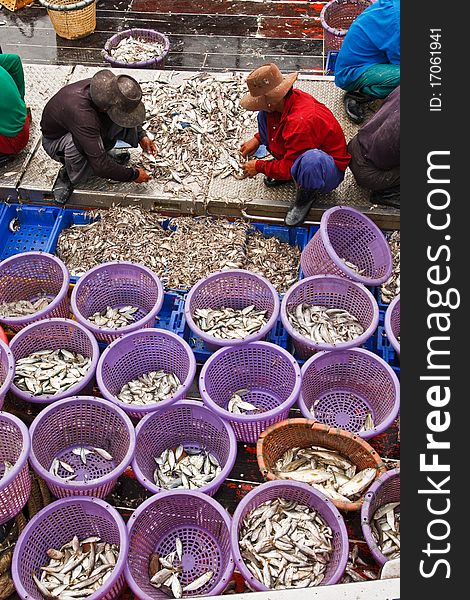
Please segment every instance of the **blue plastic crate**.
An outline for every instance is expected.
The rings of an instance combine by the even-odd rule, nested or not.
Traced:
[[[16,254],[29,251],[51,251],[51,240],[57,227],[59,218],[63,209],[56,207],[49,207],[20,204],[4,205],[0,220],[0,261]],[[9,226],[16,218],[18,231],[11,231]]]
[[[379,316],[379,324],[375,334],[376,347],[375,352],[386,362],[393,367],[400,367],[400,362],[399,357],[387,337],[384,324],[385,312],[381,310]]]
[[[336,50],[334,51],[328,51],[326,64],[325,69],[325,75],[330,76],[334,75],[336,62],[339,53],[340,52]]]

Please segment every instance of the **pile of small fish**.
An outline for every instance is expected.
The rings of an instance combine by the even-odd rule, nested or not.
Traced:
[[[173,396],[181,386],[181,382],[175,373],[167,373],[162,369],[156,371],[152,371],[142,375],[135,379],[130,381],[123,386],[117,396],[119,400],[127,404],[143,405],[155,403],[162,401]]]
[[[52,462],[49,471],[53,476],[59,477],[65,481],[72,481],[77,477],[76,470],[72,465],[62,460],[55,458]],[[89,454],[94,454],[108,461],[112,461],[113,457],[111,454],[102,448],[96,447],[87,448],[82,446],[79,446],[72,449],[72,453],[79,458],[81,464],[87,466],[87,458]],[[84,481],[86,482],[90,480],[86,472],[84,475]]]
[[[139,309],[138,307],[126,306],[114,309],[108,305],[104,310],[96,312],[87,319],[96,326],[111,329],[116,329],[124,327],[135,321],[134,315]]]
[[[14,465],[8,461],[4,461],[3,466],[4,464],[4,468],[2,476],[0,477],[0,481],[12,470]]]
[[[140,38],[130,37],[122,38],[114,48],[110,48],[109,53],[115,60],[130,64],[131,63],[146,61],[150,60],[156,57],[161,57],[164,53],[164,45],[158,42],[150,42]]]
[[[348,560],[344,575],[340,583],[346,583],[376,580],[378,577],[377,573],[359,556],[359,549],[357,544],[354,545],[348,556]]]
[[[301,588],[319,585],[324,578],[333,550],[332,540],[333,536],[331,529],[318,512],[304,505],[280,497],[263,503],[248,514],[243,521],[239,542],[241,555],[247,567],[254,576],[267,587],[271,589]]]
[[[222,307],[219,309],[196,309],[193,316],[195,322],[198,327],[208,335],[221,339],[227,339],[231,340],[242,339],[257,332],[267,324],[266,310],[257,310],[253,304],[243,309],[235,309]]]
[[[400,556],[400,502],[392,502],[384,505],[377,509],[374,514],[370,523],[372,533],[381,553],[391,560]]]
[[[10,302],[0,302],[0,318],[21,317],[31,315],[46,308],[51,303],[52,299],[46,296],[42,296],[34,301],[26,300],[21,300]]]
[[[281,241],[275,237],[265,238],[260,231],[255,230],[248,235],[247,244],[246,263],[243,268],[267,278],[280,293],[285,293],[298,279],[301,252],[298,246],[292,246],[289,244]]]
[[[35,352],[28,356],[17,360],[14,383],[20,390],[30,393],[35,396],[42,395],[53,395],[64,392],[79,382],[86,374],[91,366],[92,360],[77,352],[69,351],[65,349],[43,350]]]
[[[212,176],[226,177],[233,174],[239,178],[243,177],[241,166],[243,160],[239,151],[241,141],[255,128],[256,114],[240,108],[239,100],[246,92],[246,86],[241,75],[233,76],[229,74],[218,77],[207,74],[197,74],[177,83],[152,81],[141,83],[147,119],[143,127],[158,141],[158,156],[141,155],[140,165],[149,170],[158,181],[165,183],[164,192],[185,192],[194,198],[204,199]]]
[[[180,599],[185,592],[195,592],[210,582],[214,575],[212,570],[207,571],[183,587],[180,581],[183,571],[182,563],[183,551],[183,544],[180,538],[176,536],[175,543],[175,550],[163,558],[156,553],[152,553],[149,558],[149,573],[150,583],[170,597]]]
[[[356,317],[347,311],[347,310],[303,303],[297,306],[292,310],[288,310],[288,317],[291,324],[300,334],[316,343],[320,343],[336,345],[342,343],[348,342],[363,334],[364,328]]]
[[[259,408],[252,404],[244,400],[243,401],[243,396],[249,393],[249,390],[244,388],[238,390],[233,393],[228,403],[227,408],[228,411],[234,414],[246,414],[250,411],[256,411],[263,412]]]
[[[194,449],[180,445],[176,448],[169,448],[164,450],[155,460],[157,465],[154,474],[154,481],[157,486],[167,490],[176,489],[197,489],[210,483],[222,470],[222,469],[216,457],[205,449]]]
[[[62,600],[75,600],[85,598],[96,592],[109,578],[116,564],[119,554],[119,545],[103,542],[99,536],[91,536],[80,541],[75,535],[72,540],[63,545],[60,549],[50,548],[47,552],[49,563],[40,567],[41,573],[39,578],[33,571],[32,577],[41,594],[46,598]]]
[[[348,503],[358,500],[377,476],[377,470],[373,468],[367,468],[357,472],[357,467],[353,463],[346,459],[336,451],[318,446],[312,446],[305,448],[294,447],[285,452],[281,458],[276,461],[273,471],[280,479],[288,479],[309,484],[320,491],[333,500]]]
[[[355,264],[343,258],[341,258],[342,262],[348,267],[352,270],[359,275],[361,275],[365,273],[365,269],[361,269]]]
[[[393,264],[391,277],[384,283],[380,286],[381,299],[384,304],[389,304],[400,292],[400,231],[396,229],[390,236],[388,240],[392,254]]]

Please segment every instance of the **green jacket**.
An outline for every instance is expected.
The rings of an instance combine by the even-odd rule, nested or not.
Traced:
[[[25,93],[25,86],[23,69],[20,57],[14,54],[0,54],[0,134],[7,137],[14,137],[19,134],[25,124],[27,111],[24,99]]]

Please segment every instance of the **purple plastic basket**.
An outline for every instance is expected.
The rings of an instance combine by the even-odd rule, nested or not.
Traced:
[[[398,379],[391,367],[383,359],[367,350],[355,348],[331,352],[321,352],[310,358],[302,368],[302,377],[301,392],[298,403],[303,416],[323,423],[332,427],[337,427],[355,433],[364,439],[370,439],[389,428],[398,415],[400,402],[400,387]],[[375,427],[369,430],[360,432],[368,411],[371,411]],[[315,407],[315,415],[311,411],[314,402],[319,402]]]
[[[287,418],[290,409],[297,399],[300,391],[301,374],[299,366],[293,356],[285,350],[271,343],[265,342],[256,342],[240,346],[221,349],[211,356],[202,368],[199,381],[199,389],[204,403],[222,418],[230,422],[238,442],[255,443],[260,435],[268,426]],[[226,409],[233,392],[246,388],[250,390],[243,398],[266,412],[250,414],[233,414]]]
[[[113,404],[100,398],[84,396],[68,398],[54,403],[41,412],[34,420],[30,428],[31,442],[31,452],[30,461],[33,468],[41,478],[45,480],[52,493],[59,498],[70,496],[92,496],[104,498],[111,492],[119,477],[131,463],[135,448],[135,433],[132,423],[125,413]],[[66,481],[48,472],[55,457],[71,465],[78,476],[72,481]],[[87,454],[87,464],[83,465],[79,456],[72,453],[72,449],[78,447],[99,447],[113,455],[113,460],[107,460],[94,453]],[[70,475],[60,466],[59,473],[64,477]],[[86,484],[85,477],[94,477]]]
[[[119,545],[120,550],[118,559],[110,577],[99,590],[87,597],[87,600],[113,600],[119,597],[125,585],[124,567],[128,549],[128,537],[126,527],[117,510],[102,500],[96,498],[74,497],[57,500],[42,510],[31,519],[17,541],[12,559],[12,578],[19,597],[24,600],[44,600],[32,578],[32,572],[39,574],[41,566],[48,564],[49,559],[46,553],[49,548],[59,548],[75,535],[82,539],[96,534],[104,541]]]
[[[63,262],[54,255],[42,252],[27,252],[12,256],[0,263],[0,302],[12,302],[20,300],[28,300],[35,301],[44,294],[53,299],[51,303],[45,308],[31,315],[20,317],[1,318],[0,322],[8,326],[13,332],[17,332],[29,324],[43,319],[56,317],[67,318],[71,312],[67,295],[69,284],[69,273]]]
[[[400,336],[400,295],[398,295],[391,303],[386,311],[384,324],[386,333],[389,340],[398,355],[400,355],[400,343],[397,338]]]
[[[363,345],[373,334],[377,328],[379,320],[379,311],[377,302],[371,292],[362,285],[346,279],[331,275],[318,275],[303,279],[290,288],[282,300],[280,313],[282,322],[288,334],[292,338],[295,349],[301,359],[306,359],[318,351],[344,349]],[[356,317],[364,329],[363,333],[352,341],[336,344],[317,343],[300,334],[292,325],[287,314],[302,303],[344,309]]]
[[[148,499],[135,510],[128,522],[129,536],[129,552],[126,567],[126,579],[133,593],[141,600],[164,600],[169,597],[150,584],[148,575],[149,557],[155,551],[162,557],[175,550],[175,540],[178,536],[183,544],[183,554],[181,564],[183,571],[180,577],[180,581],[183,587],[211,569],[214,573],[213,579],[196,592],[197,596],[209,596],[221,594],[232,577],[234,567],[230,544],[230,529],[231,521],[227,511],[209,496],[195,491],[172,491],[159,494]],[[194,593],[184,593],[184,597],[191,597]]]
[[[122,31],[114,35],[106,41],[103,53],[103,58],[114,67],[131,68],[163,68],[164,64],[169,51],[170,43],[169,39],[163,34],[155,30],[147,29],[134,28],[128,30]],[[148,60],[130,63],[114,59],[110,54],[110,50],[116,47],[121,39],[132,37],[142,39],[148,42],[156,42],[164,45],[164,51],[162,56],[153,58]]]
[[[91,365],[85,376],[76,384],[64,392],[53,395],[34,396],[19,389],[13,381],[10,391],[16,396],[24,401],[41,404],[49,404],[66,397],[76,395],[80,392],[84,394],[92,391],[97,362],[99,357],[99,349],[98,344],[92,333],[74,320],[56,318],[36,322],[29,325],[22,330],[12,339],[10,347],[16,361],[40,350],[61,348],[71,351],[80,353],[85,357],[92,359]]]
[[[280,304],[278,293],[272,284],[264,277],[242,269],[218,272],[207,277],[195,284],[186,297],[185,306],[185,315],[188,325],[193,333],[202,338],[209,350],[216,350],[221,347],[234,346],[259,340],[264,338],[274,326],[278,317]],[[248,336],[242,340],[224,340],[208,335],[197,326],[192,316],[195,310],[209,308],[217,309],[222,307],[236,309],[242,309],[254,304],[256,309],[267,311],[268,323],[257,332]]]
[[[27,427],[16,416],[0,411],[0,525],[15,517],[22,509],[29,498],[31,487],[31,481],[29,471],[28,459],[30,452],[30,437]],[[11,463],[14,467],[5,475],[5,461]]]
[[[325,51],[338,50],[340,49],[350,26],[357,16],[365,10],[372,2],[368,0],[332,0],[322,8],[320,19],[324,31]]]
[[[0,339],[0,410],[2,409],[5,397],[9,390],[13,381],[15,364],[12,352],[11,351],[7,344]]]
[[[146,267],[132,262],[118,261],[101,264],[94,267],[80,277],[72,292],[71,300],[72,310],[78,322],[91,331],[98,340],[109,343],[126,334],[144,328],[154,327],[156,317],[162,307],[164,299],[164,292],[162,284],[156,274]],[[133,306],[139,309],[134,316],[136,321],[120,329],[100,328],[87,319],[98,311],[104,310],[108,306],[115,308],[121,308],[125,306]]]
[[[372,534],[370,523],[376,510],[385,504],[392,502],[400,502],[400,469],[396,468],[385,473],[376,480],[367,493],[361,511],[361,524],[364,537],[373,556],[377,563],[382,566],[388,561],[388,558],[380,551]]]
[[[231,471],[235,462],[237,451],[237,446],[234,433],[230,425],[197,401],[185,400],[177,403],[164,410],[158,410],[146,416],[138,425],[136,429],[136,447],[132,467],[138,481],[147,489],[155,494],[165,490],[154,484],[153,474],[155,469],[155,457],[159,456],[165,449],[177,447],[181,444],[187,448],[207,450],[217,458],[222,468],[221,473],[211,482],[197,490],[212,496],[216,493]]]
[[[349,547],[348,535],[343,518],[338,510],[326,496],[304,483],[281,481],[271,481],[258,486],[247,494],[240,502],[233,516],[231,534],[232,553],[238,569],[250,587],[255,591],[269,591],[269,588],[252,575],[250,571],[246,566],[240,552],[239,541],[239,536],[245,516],[264,502],[280,498],[306,505],[318,512],[332,530],[333,536],[333,553],[324,578],[320,585],[331,585],[339,582],[344,572],[347,563]]]
[[[306,277],[321,274],[333,274],[371,287],[382,284],[390,277],[392,270],[392,257],[389,245],[383,233],[368,217],[357,210],[349,207],[338,206],[328,209],[322,216],[319,229],[305,247],[301,255],[301,267]],[[359,269],[364,270],[364,274],[360,275],[345,265],[342,258],[356,265]]]
[[[141,330],[127,335],[113,342],[103,353],[99,361],[97,369],[97,380],[98,386],[103,396],[120,407],[133,418],[140,419],[148,413],[163,409],[185,397],[193,381],[196,370],[196,361],[190,346],[182,338],[171,332],[157,328]],[[177,375],[182,385],[173,396],[160,402],[140,406],[127,404],[117,399],[117,395],[125,384],[142,375],[162,368],[166,373],[173,373]]]

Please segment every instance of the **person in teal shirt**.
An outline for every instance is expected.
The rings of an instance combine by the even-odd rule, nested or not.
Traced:
[[[335,84],[347,92],[344,97],[345,109],[351,120],[360,124],[365,118],[364,106],[373,100],[386,98],[400,83],[400,0],[377,0],[362,12],[353,22],[346,35],[336,61],[335,70]]]
[[[15,155],[25,148],[29,139],[29,122],[28,111],[25,102],[25,85],[23,67],[20,57],[15,54],[0,54],[0,155]]]

